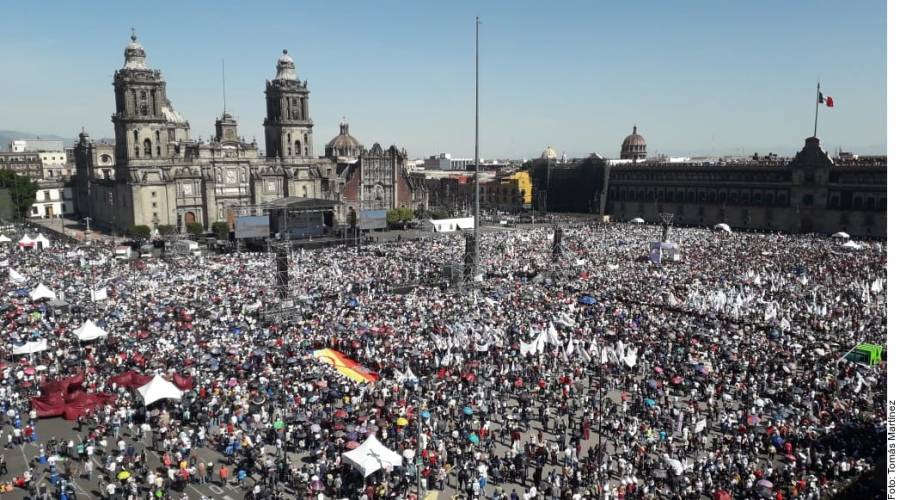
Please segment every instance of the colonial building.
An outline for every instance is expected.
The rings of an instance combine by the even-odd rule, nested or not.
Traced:
[[[607,212],[620,220],[642,217],[649,221],[656,220],[658,212],[673,212],[676,223],[710,226],[722,221],[735,228],[756,229],[789,232],[811,232],[830,233],[844,231],[853,235],[886,237],[887,176],[886,157],[874,158],[865,162],[833,161],[820,147],[819,138],[810,137],[801,151],[791,160],[751,160],[733,164],[710,165],[646,163],[633,166],[621,165],[610,168]]]
[[[552,165],[548,182],[546,175],[547,161],[535,160],[532,166],[536,192],[548,190],[550,210],[602,213],[621,221],[639,217],[653,223],[661,212],[673,213],[675,224],[709,226],[723,222],[735,228],[789,232],[808,232],[831,233],[842,231],[858,236],[886,237],[887,223],[887,157],[854,158],[840,157],[833,159],[822,150],[818,137],[806,138],[805,147],[792,158],[756,157],[734,161],[677,162],[654,160],[620,162],[605,160],[595,156],[563,165]],[[623,152],[640,154],[641,150],[625,149],[640,145],[632,133],[623,144]]]
[[[364,200],[381,198],[381,205],[389,207],[413,205],[424,197],[411,186],[405,170],[405,153],[391,147],[395,154],[367,153],[361,148],[336,146],[326,150],[327,157],[315,157],[312,140],[313,123],[309,111],[309,90],[306,82],[298,78],[294,61],[285,50],[277,61],[275,78],[266,82],[265,153],[261,152],[255,140],[249,142],[239,135],[237,121],[225,111],[215,122],[216,135],[208,142],[190,137],[190,123],[176,111],[166,91],[166,83],[160,71],[147,66],[145,50],[134,35],[125,50],[125,64],[115,74],[113,80],[116,108],[112,118],[115,131],[115,146],[95,143],[83,131],[75,148],[76,165],[75,194],[77,211],[83,216],[90,216],[96,225],[121,231],[132,225],[171,225],[183,231],[190,224],[200,224],[207,228],[215,221],[234,222],[238,207],[262,204],[285,197],[317,198],[335,201],[339,208],[336,222],[341,222],[345,215],[344,201],[355,201],[347,192],[350,177],[341,173],[355,165],[361,170],[360,179],[374,179],[371,183],[358,183]],[[349,126],[342,124],[341,133],[356,142],[348,134]]]

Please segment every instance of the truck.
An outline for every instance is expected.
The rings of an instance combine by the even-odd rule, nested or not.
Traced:
[[[174,253],[181,255],[189,255],[200,256],[201,252],[198,243],[194,241],[188,240],[180,240],[175,242],[174,247]]]

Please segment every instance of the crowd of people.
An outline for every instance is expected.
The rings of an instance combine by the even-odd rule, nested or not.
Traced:
[[[859,342],[886,344],[886,244],[875,242],[850,250],[823,236],[727,233],[685,228],[673,232],[683,258],[656,266],[646,258],[658,227],[627,224],[565,223],[561,256],[551,254],[552,228],[503,229],[482,233],[480,275],[469,285],[445,284],[445,265],[462,261],[464,242],[461,235],[293,252],[289,261],[292,310],[271,319],[276,297],[273,255],[253,253],[116,260],[109,246],[84,247],[56,240],[47,250],[9,248],[0,259],[14,279],[5,280],[0,398],[2,442],[10,449],[31,438],[41,454],[27,470],[7,470],[0,480],[35,490],[38,470],[71,499],[73,481],[97,481],[97,491],[108,498],[199,498],[205,484],[238,484],[250,498],[396,498],[436,489],[442,498],[551,499],[723,498],[828,498],[853,479],[870,472],[884,438],[886,375],[883,365],[865,366],[840,359]],[[85,392],[115,396],[77,413],[71,436],[48,436],[31,402],[47,382],[81,374]],[[146,405],[138,392],[113,380],[127,371],[190,382],[182,398]],[[404,464],[364,477],[341,456],[372,436],[404,457]],[[312,354],[323,347],[340,351],[379,376],[375,383],[355,383]],[[72,332],[90,319],[109,334],[90,342],[79,341]],[[47,350],[15,356],[13,350],[29,341],[47,341]],[[27,296],[42,283],[67,304]]]

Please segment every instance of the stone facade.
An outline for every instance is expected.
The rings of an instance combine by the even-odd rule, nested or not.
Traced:
[[[411,203],[414,196],[397,200],[396,181],[406,178],[405,153],[391,156],[389,160],[371,159],[364,154],[355,159],[315,157],[312,145],[312,121],[309,114],[309,92],[306,81],[299,81],[293,61],[286,50],[277,61],[275,79],[266,82],[265,155],[261,154],[256,141],[247,142],[238,133],[238,123],[226,112],[215,121],[216,136],[209,141],[190,138],[190,123],[176,112],[166,93],[166,84],[160,72],[147,66],[145,50],[132,34],[132,40],[125,50],[125,64],[114,76],[116,111],[112,118],[115,130],[115,146],[95,143],[83,131],[75,148],[76,174],[74,179],[76,206],[80,216],[91,216],[96,226],[123,231],[130,225],[172,225],[183,232],[189,223],[199,223],[208,229],[216,221],[234,222],[238,206],[259,205],[273,200],[292,196],[333,200],[340,206],[345,196],[344,179],[339,173],[350,164],[362,165],[362,178],[375,177],[393,204]],[[387,163],[395,175],[387,178],[382,175]],[[342,207],[337,215],[338,223],[343,221],[345,211]]]
[[[609,166],[609,194],[605,212],[620,221],[640,216],[650,222],[657,220],[659,212],[674,212],[676,224],[708,226],[724,221],[734,228],[790,232],[808,232],[831,233],[842,231],[858,236],[886,237],[887,223],[887,167],[885,158],[873,158],[866,161],[834,161],[820,149],[818,138],[806,139],[805,147],[791,161],[753,160],[735,164],[671,164],[647,162],[642,164]]]

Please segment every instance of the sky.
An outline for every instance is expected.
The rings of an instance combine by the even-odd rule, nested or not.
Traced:
[[[112,2],[15,2],[3,6],[4,29],[0,33],[3,61],[0,71],[0,128],[75,138],[82,126],[95,138],[113,136],[113,72],[121,67],[132,26],[146,50],[149,66],[162,71],[173,106],[191,122],[192,137],[209,137],[223,108],[221,66],[225,60],[227,110],[239,120],[239,134],[263,142],[264,81],[275,76],[275,63],[284,48],[294,58],[300,78],[308,80],[315,151],[320,155],[345,115],[353,135],[368,147],[375,142],[405,147],[412,158],[447,152],[456,157],[473,158],[475,135],[475,17],[480,15],[480,156],[484,158],[534,158],[548,145],[572,158],[592,153],[617,158],[622,141],[636,124],[651,154],[689,155],[773,153],[794,154],[813,131],[816,82],[835,100],[835,108],[819,108],[819,133],[824,149],[883,155],[886,149],[886,1],[784,0],[741,2],[718,0],[608,2],[604,1],[380,1],[162,2]]]

